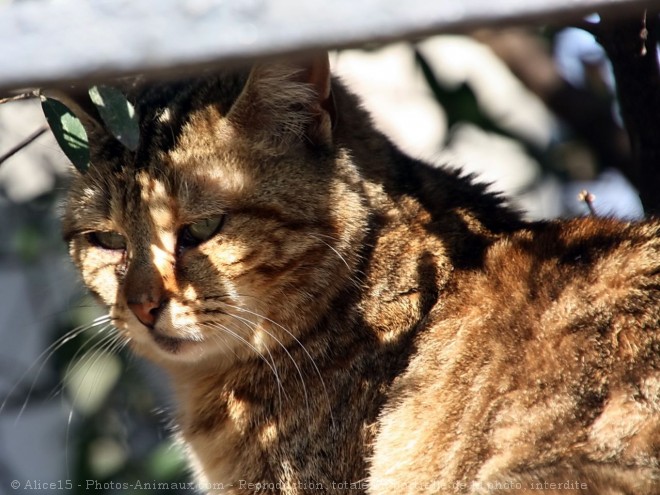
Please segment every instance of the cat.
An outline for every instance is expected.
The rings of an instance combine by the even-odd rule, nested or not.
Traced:
[[[73,93],[63,97],[81,118],[89,135],[92,165],[86,173],[75,172],[64,210],[62,231],[86,286],[108,308],[117,331],[136,353],[159,364],[169,376],[178,404],[176,428],[201,491],[209,493],[445,493],[484,494],[501,490],[515,493],[660,494],[660,223],[627,223],[597,217],[528,223],[498,195],[456,170],[434,167],[405,155],[373,127],[357,98],[330,74],[327,54],[304,61],[262,63],[250,69],[215,72],[184,80],[124,85],[140,120],[140,145],[133,153],[109,134],[89,101]]]

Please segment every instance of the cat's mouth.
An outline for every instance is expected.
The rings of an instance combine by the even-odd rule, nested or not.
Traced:
[[[157,330],[152,330],[151,335],[153,339],[160,348],[169,353],[174,354],[180,352],[181,348],[187,344],[192,342],[190,339],[180,338],[168,336],[163,334]]]
[[[182,322],[178,325],[173,325],[168,318],[162,317],[148,325],[137,317],[135,322],[130,320],[125,323],[128,334],[136,338],[136,346],[150,356],[150,350],[163,357],[168,356],[172,358],[184,358],[190,351],[194,355],[198,355],[199,346],[204,340],[203,336],[197,326],[187,322]]]

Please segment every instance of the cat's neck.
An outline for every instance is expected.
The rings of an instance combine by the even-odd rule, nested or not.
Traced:
[[[172,374],[174,388],[178,396],[178,424],[193,459],[197,459],[199,473],[209,474],[211,478],[233,481],[247,477],[278,482],[283,473],[266,471],[251,472],[259,466],[280,465],[287,462],[298,463],[302,479],[314,480],[321,474],[349,480],[366,476],[366,463],[376,422],[392,380],[404,369],[414,347],[413,342],[420,320],[435,300],[434,288],[418,287],[407,289],[396,287],[389,295],[375,285],[364,294],[356,291],[339,296],[321,321],[287,347],[276,347],[259,356],[227,366],[221,363],[192,366]],[[336,473],[319,473],[313,470],[319,465],[312,459],[288,458],[299,450],[306,451],[308,445],[324,445],[328,456],[344,455],[356,462],[338,465]],[[427,259],[421,264],[411,264],[403,268],[432,278],[434,272]],[[369,299],[384,296],[379,313]],[[291,452],[274,449],[280,442],[288,444]]]

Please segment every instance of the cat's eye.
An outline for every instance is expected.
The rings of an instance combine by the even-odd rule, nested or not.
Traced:
[[[122,235],[113,231],[98,231],[87,234],[88,241],[93,245],[110,250],[126,250],[126,238]]]
[[[223,224],[224,220],[224,215],[221,215],[213,217],[207,218],[187,225],[182,228],[179,235],[179,246],[184,248],[196,246],[206,241],[215,235],[219,231]]]

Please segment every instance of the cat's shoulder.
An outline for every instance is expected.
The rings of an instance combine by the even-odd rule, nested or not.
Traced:
[[[372,462],[373,484],[394,484],[402,494],[421,490],[454,491],[468,479],[483,488],[490,483],[510,481],[530,489],[533,480],[563,481],[569,475],[598,484],[605,479],[598,469],[604,463],[627,465],[643,479],[651,468],[648,463],[660,437],[660,352],[660,333],[657,328],[660,317],[660,222],[629,223],[608,219],[588,218],[536,223],[499,237],[484,250],[480,265],[458,270],[427,320],[427,326],[418,338],[416,352],[405,373],[396,380],[384,411]],[[644,487],[612,471],[613,485],[647,494]],[[633,440],[629,431],[644,431]],[[425,457],[424,466],[413,461]]]

